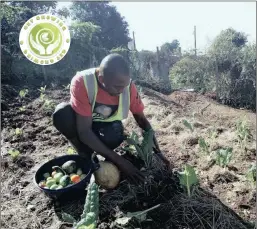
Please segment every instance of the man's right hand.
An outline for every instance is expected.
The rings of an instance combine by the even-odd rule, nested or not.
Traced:
[[[121,171],[128,177],[128,179],[135,183],[139,183],[139,182],[144,180],[144,178],[140,171],[131,163],[127,160],[120,156],[118,154],[111,150],[102,143],[92,130],[92,117],[85,117],[78,114],[76,115],[77,119],[77,126],[78,134],[80,141],[108,160],[114,163],[118,168]]]
[[[125,159],[120,156],[119,155],[119,159],[115,161],[115,163],[118,167],[128,178],[132,182],[137,184],[144,181],[144,177],[143,175],[132,163]]]

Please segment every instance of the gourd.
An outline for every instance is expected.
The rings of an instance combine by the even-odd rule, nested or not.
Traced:
[[[69,183],[70,185],[70,180],[71,182],[70,177],[69,175],[63,175],[65,176],[61,177],[59,184],[63,186],[64,187],[68,185]]]
[[[118,184],[120,180],[120,173],[117,167],[113,164],[111,162],[101,161],[100,163],[99,161],[100,168],[94,172],[95,180],[97,184],[106,189],[111,189],[115,188]]]
[[[77,172],[76,171],[76,162],[72,160],[66,162],[62,165],[62,169],[69,174]]]
[[[46,185],[49,189],[52,185],[56,184],[56,182],[53,178],[51,179],[49,179],[46,183]]]
[[[55,174],[53,178],[56,180],[56,183],[59,183],[61,178],[63,177],[63,173],[59,172]]]
[[[57,184],[53,184],[50,188],[50,189],[54,190],[58,188],[58,185]]]

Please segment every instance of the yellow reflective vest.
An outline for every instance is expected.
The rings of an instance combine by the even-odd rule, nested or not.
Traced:
[[[82,76],[83,76],[85,88],[86,88],[90,104],[91,104],[92,109],[93,117],[92,116],[94,122],[112,122],[118,120],[122,121],[128,117],[130,105],[130,84],[122,91],[124,92],[119,95],[119,103],[117,111],[111,116],[105,119],[101,119],[97,118],[96,114],[94,114],[94,108],[97,94],[98,90],[98,83],[95,74],[96,68],[90,68],[77,73],[78,74]]]

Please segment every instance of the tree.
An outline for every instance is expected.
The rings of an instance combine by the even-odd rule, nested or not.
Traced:
[[[197,56],[199,57],[191,56],[185,56],[172,67],[170,73],[170,78],[172,83],[172,87],[175,88],[192,88],[198,91],[204,92],[213,90],[214,86],[214,78],[213,80],[214,72],[213,66],[212,64],[212,60],[207,56]]]
[[[132,39],[129,38],[128,24],[125,20],[116,9],[116,7],[109,5],[108,2],[84,2],[73,2],[71,9],[71,13],[72,19],[81,22],[91,22],[96,25],[102,29],[96,33],[96,38],[94,42],[96,46],[100,46],[109,50],[119,47],[127,47],[128,42]]]
[[[31,10],[37,14],[41,14],[49,12],[51,10],[55,10],[57,5],[57,2],[55,1],[14,1],[10,3],[13,6],[18,7],[27,8]]]
[[[60,9],[56,11],[58,12],[56,12],[59,17],[61,18],[68,19],[66,18],[70,17],[70,12],[68,8],[67,7],[63,7]]]
[[[31,75],[35,76],[34,73],[36,69],[39,69],[39,66],[35,66],[34,64],[30,63],[22,53],[19,46],[19,34],[22,27],[24,23],[32,17],[36,15],[41,13],[45,13],[52,9],[55,9],[56,5],[56,2],[30,2],[1,2],[0,12],[1,22],[1,49],[2,59],[1,63],[2,69],[2,82],[8,82],[10,83],[17,82],[17,79],[21,79],[30,72]]]
[[[243,60],[244,51],[247,42],[247,38],[245,34],[237,31],[231,28],[222,31],[215,39],[208,52],[208,53],[215,62],[216,70],[216,89],[218,99],[223,103],[235,106],[246,106],[245,99],[241,99],[246,96],[242,95],[249,92],[246,91],[251,90],[249,91],[255,90],[254,87],[250,87],[249,81],[248,83],[242,78],[242,74],[243,66],[247,66],[242,62]]]
[[[171,69],[170,74],[173,86],[180,87],[192,87],[199,91],[208,91],[215,88],[217,97],[219,101],[225,104],[236,107],[243,107],[255,110],[256,106],[255,102],[256,96],[256,44],[247,44],[247,39],[246,35],[231,28],[221,31],[221,33],[215,38],[206,55],[195,57],[188,54],[186,55]]]
[[[170,43],[167,42],[161,46],[160,51],[162,53],[165,55],[175,54],[173,53],[178,50],[180,48],[180,44],[178,40],[174,40]]]

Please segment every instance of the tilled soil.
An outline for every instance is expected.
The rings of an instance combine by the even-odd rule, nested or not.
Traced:
[[[164,96],[147,89],[142,96],[146,106],[146,114],[155,129],[161,148],[166,155],[174,164],[178,168],[187,163],[192,165],[196,168],[202,188],[213,194],[229,207],[246,220],[255,221],[255,210],[256,194],[254,186],[246,180],[245,174],[251,163],[255,161],[255,140],[256,136],[255,129],[255,114],[245,111],[233,109],[219,105],[211,100],[193,93],[176,92],[170,96]],[[1,190],[2,200],[1,209],[2,213],[1,228],[24,228],[28,229],[37,228],[71,228],[71,225],[62,222],[61,211],[73,212],[78,218],[83,210],[84,199],[66,203],[53,202],[37,189],[33,181],[34,175],[40,165],[55,157],[66,154],[69,145],[66,139],[52,126],[51,113],[43,107],[37,90],[29,90],[28,96],[22,99],[18,97],[18,91],[12,87],[4,86],[2,108],[1,160],[2,186]],[[167,180],[169,186],[161,185],[167,188],[166,193],[160,196],[161,186],[157,190],[151,189],[147,196],[145,192],[135,198],[140,201],[135,205],[134,199],[122,200],[121,209],[108,208],[104,212],[104,202],[105,194],[102,195],[100,208],[102,212],[100,216],[102,220],[98,228],[120,228],[113,224],[114,214],[122,210],[131,212],[145,209],[161,203],[159,210],[149,212],[148,217],[153,220],[139,224],[135,222],[131,228],[162,228],[162,223],[166,221],[165,228],[209,228],[208,226],[204,227],[197,219],[191,219],[182,212],[189,206],[186,198],[175,191],[174,181],[172,175]],[[205,155],[199,154],[198,136],[206,136],[208,129],[212,127],[216,128],[218,135],[213,145],[216,149],[226,146],[233,146],[237,145],[235,135],[235,120],[243,115],[247,116],[252,126],[253,139],[248,142],[244,152],[234,147],[235,155],[229,167],[224,171],[216,165]],[[45,92],[47,97],[57,103],[69,100],[69,90],[53,90]],[[180,121],[184,119],[192,121],[196,129],[195,133],[190,133]],[[124,123],[128,131],[137,130],[135,123],[131,117]],[[8,153],[9,148],[19,150],[20,154],[15,161]],[[168,223],[171,212],[177,210],[177,215]],[[23,130],[21,135],[14,134],[17,127]],[[201,200],[206,202],[200,209],[210,205],[206,198]],[[186,225],[176,224],[182,217]],[[193,210],[202,213],[198,207]],[[179,205],[184,206],[180,208],[173,208]],[[220,206],[217,201],[215,206]],[[26,109],[20,109],[23,105]],[[114,198],[111,194],[108,198]],[[195,202],[200,201],[196,197]],[[228,213],[229,217],[234,213]],[[173,191],[168,192],[170,187]]]

